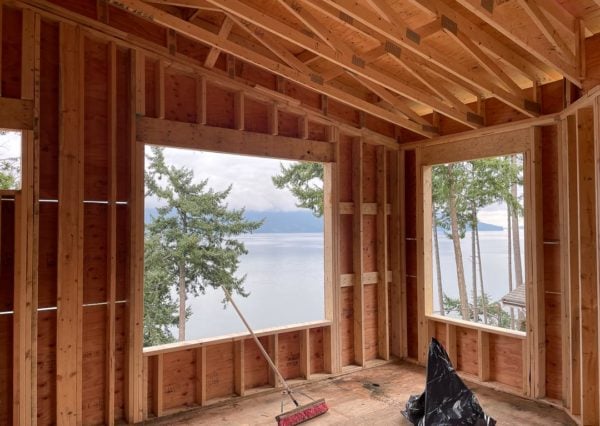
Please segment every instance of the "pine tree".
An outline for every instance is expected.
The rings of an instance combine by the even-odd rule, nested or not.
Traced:
[[[281,189],[288,188],[297,200],[296,207],[312,209],[313,215],[320,218],[323,214],[323,165],[319,163],[298,162],[292,164],[288,167],[280,164],[281,174],[272,177],[272,181],[277,188]]]
[[[178,341],[185,341],[185,328],[187,315],[186,302],[188,294],[198,295],[204,293],[207,287],[219,288],[222,284],[230,291],[245,295],[243,285],[245,277],[235,277],[239,262],[239,256],[247,253],[244,244],[234,238],[253,231],[262,226],[262,221],[247,221],[244,217],[244,210],[229,209],[226,201],[232,186],[221,192],[207,187],[208,179],[195,184],[193,170],[183,167],[179,168],[166,163],[162,149],[152,147],[152,154],[148,156],[149,164],[145,178],[148,196],[155,196],[162,204],[157,210],[157,215],[146,227],[146,241],[150,248],[147,259],[149,263],[145,269],[146,279],[152,284],[146,288],[147,299],[160,303],[167,302],[163,312],[157,313],[156,321],[166,321],[149,325],[149,330],[162,330],[164,336],[165,325],[173,323],[172,318],[176,318],[178,325]],[[174,315],[168,292],[175,287],[178,291],[178,314]],[[153,284],[159,295],[150,295]]]

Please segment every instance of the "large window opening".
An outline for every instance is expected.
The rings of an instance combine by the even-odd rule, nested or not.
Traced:
[[[523,155],[519,154],[437,165],[431,166],[431,209],[424,214],[431,214],[431,290],[433,314],[512,330],[526,331],[526,308],[524,238]]]
[[[168,148],[146,147],[146,156],[144,326],[145,346],[215,337],[247,331],[234,310],[225,302],[221,284],[227,286],[254,330],[286,326],[324,319],[324,254],[322,165]]]
[[[22,137],[21,132],[12,130],[0,129],[0,190],[19,190],[21,186],[21,153]]]

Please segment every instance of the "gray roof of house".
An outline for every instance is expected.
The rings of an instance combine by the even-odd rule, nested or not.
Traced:
[[[503,296],[501,300],[503,304],[515,307],[522,308],[526,308],[526,291],[525,284],[517,287],[507,294]]]

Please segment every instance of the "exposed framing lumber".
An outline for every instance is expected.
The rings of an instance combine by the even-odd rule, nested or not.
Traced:
[[[327,328],[323,337],[325,370],[334,373],[341,372],[341,346],[340,323],[341,311],[340,304],[339,253],[339,240],[340,236],[339,217],[339,166],[338,161],[324,165],[324,197],[323,201],[324,211],[324,259],[325,269],[324,273],[325,291],[325,318],[332,323],[331,327]],[[334,145],[334,157],[339,160],[339,135],[330,127],[330,139]]]
[[[117,250],[117,153],[117,70],[116,43],[111,42],[108,47],[108,121],[107,119],[109,152],[108,193],[107,238],[107,280],[107,317],[106,394],[105,423],[113,426],[115,418],[114,408],[115,404],[115,376],[116,360],[115,356],[116,344],[115,331],[116,312]]]
[[[206,348],[207,347],[204,346],[194,349],[195,359],[195,400],[198,405],[203,406],[206,404]]]
[[[355,137],[352,141],[352,195],[354,203],[353,224],[353,233],[352,237],[353,245],[353,263],[354,280],[353,303],[354,345],[354,360],[357,365],[361,366],[365,366],[364,341],[364,325],[363,321],[365,308],[364,303],[364,290],[362,281],[363,271],[363,219],[362,215],[363,189],[363,140]]]
[[[528,28],[516,33],[514,28],[509,28],[507,17],[501,17],[501,6],[494,8],[492,14],[487,10],[476,0],[457,0],[458,3],[471,12],[522,48],[534,55],[540,60],[549,66],[559,71],[574,84],[581,88],[577,60],[573,61],[570,57],[566,60],[553,49],[546,45],[540,43],[541,38],[530,37],[530,29]]]
[[[358,128],[346,122],[327,116],[327,111],[300,104],[299,100],[261,86],[249,84],[238,79],[234,80],[230,78],[222,72],[201,67],[195,61],[180,55],[175,62],[168,49],[132,35],[126,34],[114,28],[70,11],[62,7],[40,0],[28,0],[28,6],[41,15],[50,19],[58,18],[69,22],[81,24],[86,26],[86,31],[96,37],[120,42],[126,47],[135,47],[146,54],[149,58],[163,59],[171,68],[196,75],[201,79],[209,79],[213,83],[234,91],[242,90],[254,99],[264,102],[276,102],[279,109],[296,114],[307,114],[310,120],[330,126],[335,126],[341,132],[350,136],[362,136],[366,143],[383,144],[392,149],[398,149],[398,144],[393,139],[376,132]],[[278,87],[286,82],[279,74],[277,77]],[[218,8],[201,6],[199,2],[196,7],[213,10]],[[193,0],[195,4],[202,0]],[[390,118],[389,122],[395,122]],[[321,96],[327,98],[326,94]],[[12,4],[15,0],[10,0]],[[389,110],[384,112],[389,114]]]
[[[388,292],[388,281],[387,277],[388,265],[388,221],[386,209],[387,203],[387,178],[388,172],[386,151],[383,146],[378,146],[376,152],[377,182],[376,195],[378,208],[377,215],[377,268],[379,275],[377,291],[378,329],[378,356],[382,359],[389,360],[390,356],[389,334],[390,330],[390,314]]]
[[[304,329],[299,332],[300,346],[300,376],[307,380],[310,379],[311,371],[311,358],[310,335],[310,329]]]
[[[577,132],[575,115],[563,118],[561,125],[561,135],[559,173],[559,180],[561,187],[559,191],[561,235],[561,265],[563,300],[563,345],[565,349],[564,355],[566,364],[563,371],[566,398],[565,404],[573,415],[579,415],[581,410],[580,333],[579,290],[578,198],[577,186]]]
[[[15,243],[13,345],[13,423],[18,424],[34,424],[37,418],[37,317],[38,295],[38,263],[39,217],[37,200],[39,196],[39,118],[40,19],[33,11],[25,10],[22,16],[22,24],[21,97],[32,103],[32,118],[36,126],[35,130],[24,130],[21,135],[22,155],[22,174],[21,190],[15,197]]]
[[[221,39],[226,39],[231,31],[233,27],[234,23],[230,17],[226,16],[219,30],[218,35]],[[219,49],[215,47],[212,47],[209,52],[204,62],[204,66],[208,68],[213,68],[217,60],[220,53]]]
[[[142,2],[138,0],[108,0],[114,5],[135,14],[177,31],[193,39],[218,48],[225,52],[241,58],[259,67],[292,80],[316,91],[327,95],[343,103],[362,110],[392,123],[405,127],[410,130],[427,137],[431,136],[431,132],[426,131],[414,123],[358,97],[351,95],[344,91],[323,83],[322,77],[317,74],[312,73],[308,75],[267,57],[251,51],[229,40],[221,40],[213,33]],[[331,56],[339,59],[339,52],[330,52]],[[449,115],[456,115],[451,111],[447,111],[445,105],[440,105]],[[414,89],[406,88],[414,94]],[[360,68],[355,65],[351,65],[356,68]]]
[[[128,202],[129,208],[129,230],[130,234],[129,261],[130,286],[129,291],[127,327],[127,370],[128,378],[125,417],[130,422],[138,422],[143,420],[143,358],[142,354],[143,342],[143,303],[144,209],[144,145],[136,142],[136,116],[145,114],[145,58],[142,52],[130,50],[130,100],[128,120],[129,141],[131,152],[130,166],[131,170],[130,194]]]
[[[163,384],[164,372],[164,354],[157,354],[153,359],[152,367],[153,369],[153,378],[152,382],[153,396],[152,404],[153,404],[152,410],[156,417],[159,417],[163,415],[163,394],[164,388]]]
[[[25,99],[24,100],[18,99],[0,97],[0,128],[22,130],[32,130],[34,126],[33,119],[34,108],[33,101]]]
[[[237,395],[242,396],[246,395],[245,394],[245,349],[244,340],[238,340],[233,344],[234,350],[234,391]]]
[[[350,18],[348,23],[361,31],[363,30],[357,23],[361,24],[384,37],[391,46],[395,46],[396,51],[398,47],[405,48],[449,73],[486,93],[490,93],[507,104],[529,116],[537,115],[536,113],[528,109],[529,103],[525,103],[525,97],[516,97],[491,81],[480,76],[475,77],[471,72],[462,66],[450,63],[447,58],[420,42],[420,36],[413,30],[409,28],[402,22],[389,23],[379,18],[377,14],[351,0],[325,0],[321,2],[315,2],[315,7],[320,8],[325,14],[333,14],[328,7],[323,7],[323,3],[340,11]],[[438,112],[445,112],[428,103]],[[499,45],[495,41],[494,46]]]
[[[327,142],[304,140],[275,135],[271,135],[209,126],[143,117],[137,117],[137,140],[141,143],[153,145],[202,150],[243,155],[248,155],[280,158],[284,159],[321,162],[334,162],[334,144]]]
[[[600,406],[598,399],[598,310],[597,306],[598,296],[597,281],[598,277],[597,264],[597,225],[595,193],[597,185],[594,146],[594,108],[583,108],[576,113],[577,130],[577,158],[578,202],[579,230],[578,234],[579,250],[579,297],[581,328],[580,351],[581,373],[581,418],[582,424],[593,424],[598,423]]]
[[[490,359],[489,338],[489,334],[481,330],[478,330],[478,375],[479,379],[483,382],[488,381],[490,377]]]
[[[83,39],[79,28],[69,24],[60,23],[60,81],[59,162],[58,248],[57,297],[56,397],[57,409],[57,422],[65,424],[82,423],[82,336],[83,266],[83,132]]]

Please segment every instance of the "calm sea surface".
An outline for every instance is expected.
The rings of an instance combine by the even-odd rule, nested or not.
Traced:
[[[233,295],[253,329],[260,329],[324,319],[324,283],[323,234],[253,234],[242,238],[249,253],[240,260],[239,275],[246,274],[245,289],[251,294],[246,298]],[[209,289],[205,295],[187,300],[192,312],[187,324],[187,338],[191,340],[245,331],[244,327],[231,306],[224,308],[222,291]],[[492,300],[498,300],[508,292],[507,239],[505,231],[480,231],[485,290]],[[439,240],[444,292],[451,297],[457,297],[456,274],[452,242],[440,233]],[[470,233],[467,233],[462,245],[467,289],[471,287],[471,250]],[[437,308],[437,288],[434,280],[434,309]]]

